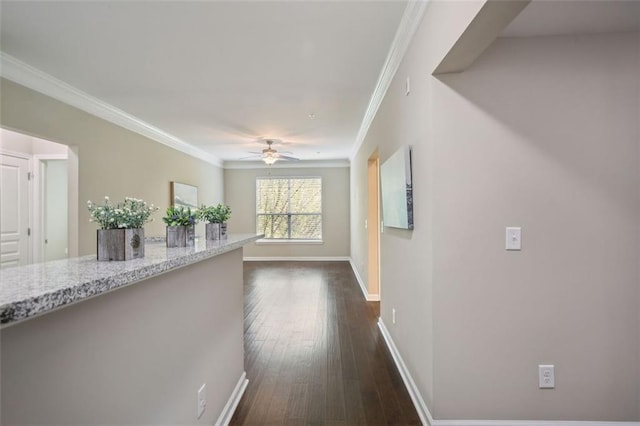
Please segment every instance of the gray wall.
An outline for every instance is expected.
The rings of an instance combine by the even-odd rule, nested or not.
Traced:
[[[224,174],[226,201],[232,209],[232,216],[229,222],[229,232],[238,233],[256,233],[256,177],[263,176],[322,176],[323,194],[322,204],[323,214],[323,244],[298,244],[294,243],[280,244],[262,244],[256,243],[245,245],[245,256],[250,257],[348,257],[350,249],[349,243],[350,233],[349,211],[350,207],[349,167],[323,167],[319,168],[285,168],[225,169]]]
[[[1,354],[2,424],[90,425],[213,424],[218,418],[244,371],[242,248],[224,254],[3,329],[0,335],[2,342]],[[207,386],[207,408],[201,419],[197,419],[197,391],[204,382]]]
[[[155,215],[155,221],[146,225],[146,236],[164,236],[164,225],[161,219],[164,210],[169,204],[169,185],[172,180],[199,186],[199,203],[215,204],[223,200],[223,174],[222,169],[173,149],[7,80],[1,79],[0,126],[14,131],[71,146],[78,155],[79,163],[78,215],[79,227],[79,255],[95,253],[96,241],[96,225],[89,222],[89,214],[86,208],[87,199],[100,203],[106,194],[113,200],[121,200],[128,196],[142,199],[161,208]],[[198,233],[203,234],[203,226],[199,226]]]
[[[436,314],[440,325],[435,340],[437,371],[456,371],[456,375],[437,374],[434,381],[443,416],[495,418],[499,404],[501,418],[589,419],[594,420],[640,420],[638,397],[640,332],[637,325],[639,276],[637,264],[640,209],[638,202],[639,167],[638,160],[637,92],[640,75],[637,52],[638,34],[499,40],[472,68],[463,74],[444,76],[432,88],[440,108],[434,108],[434,133],[437,183],[447,190],[434,193],[434,241],[437,269],[434,275],[440,298]],[[540,363],[556,364],[558,385],[553,392],[536,390],[535,366]],[[503,251],[504,226],[523,226],[523,252],[511,253]],[[471,399],[491,378],[490,370],[503,369],[506,379],[492,382],[505,390]],[[462,409],[457,401],[461,376],[474,380],[464,379],[468,401]],[[466,312],[469,327],[461,327],[459,312]],[[465,128],[456,125],[457,119],[469,125]],[[459,354],[453,361],[449,354]]]
[[[352,255],[361,275],[366,275],[366,159],[378,147],[382,163],[402,144],[413,144],[415,231],[386,229],[381,241],[381,315],[435,419],[603,420],[614,421],[640,420],[640,327],[638,322],[640,278],[638,272],[640,207],[639,202],[639,38],[638,33],[513,39],[500,39],[468,70],[458,74],[430,76],[459,22],[469,18],[470,2],[432,2],[361,148],[352,163]],[[538,390],[537,364],[556,364],[556,390]],[[504,251],[505,226],[523,226],[523,251]],[[411,76],[411,95],[405,96],[404,81]],[[391,309],[397,310],[397,324],[391,322]],[[450,28],[442,29],[442,21],[450,22]]]

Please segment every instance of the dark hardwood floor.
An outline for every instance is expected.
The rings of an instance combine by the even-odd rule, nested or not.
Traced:
[[[348,262],[244,262],[245,297],[245,369],[250,382],[231,421],[231,425],[292,424],[329,425],[393,425],[420,424],[419,418],[377,326],[379,303],[365,301]]]

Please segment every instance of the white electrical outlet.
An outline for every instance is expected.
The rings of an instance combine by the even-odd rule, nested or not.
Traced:
[[[546,388],[555,388],[555,376],[554,365],[538,365],[539,373],[539,388],[543,389]]]
[[[392,323],[395,324],[396,324],[396,310],[394,307],[392,310]]]
[[[197,393],[197,418],[200,418],[203,414],[206,408],[206,383],[200,387],[200,388]]]
[[[405,86],[405,90],[406,96],[409,96],[410,92],[410,78],[408,77],[407,76]]]

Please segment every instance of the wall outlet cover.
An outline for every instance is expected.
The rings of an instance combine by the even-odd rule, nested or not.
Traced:
[[[539,379],[539,389],[551,389],[555,388],[555,370],[554,365],[538,365]]]

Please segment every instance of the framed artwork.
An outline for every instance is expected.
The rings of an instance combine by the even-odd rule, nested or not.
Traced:
[[[172,181],[170,184],[170,204],[177,207],[182,206],[186,208],[197,209],[198,207],[198,188],[191,185]]]
[[[381,169],[381,184],[383,215],[384,226],[414,230],[413,213],[412,177],[411,148],[408,146],[403,146],[382,164]]]

